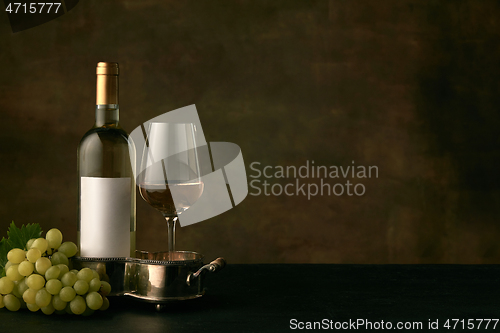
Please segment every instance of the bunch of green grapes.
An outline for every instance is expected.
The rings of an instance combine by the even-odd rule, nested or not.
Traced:
[[[6,276],[0,279],[0,308],[6,307],[9,311],[17,311],[21,308],[27,308],[33,312],[40,310],[45,314],[49,315],[55,312],[61,314],[67,313],[81,315],[90,315],[96,310],[106,310],[109,306],[109,302],[106,297],[112,289],[109,283],[101,280],[98,272],[89,268],[84,268],[80,270],[70,270],[70,258],[77,254],[79,248],[72,242],[62,242],[62,233],[55,227],[47,232],[45,238],[31,239],[26,245],[26,250],[17,248],[10,250],[7,255]]]

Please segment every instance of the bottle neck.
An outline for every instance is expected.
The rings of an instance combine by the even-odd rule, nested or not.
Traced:
[[[105,63],[103,62],[98,64],[96,72],[97,76],[96,93],[96,118],[95,127],[118,127],[119,118],[118,85],[118,63]]]
[[[95,127],[119,127],[119,104],[101,104],[96,106],[95,121]]]

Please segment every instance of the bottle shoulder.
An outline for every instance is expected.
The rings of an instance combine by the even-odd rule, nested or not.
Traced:
[[[118,127],[94,127],[89,130],[85,133],[80,141],[80,147],[87,142],[92,141],[109,141],[113,142],[117,144],[128,144],[129,140],[129,135],[122,128]]]
[[[80,176],[93,177],[107,177],[111,178],[124,177],[130,177],[132,164],[135,159],[135,150],[128,139],[128,135],[123,129],[115,128],[93,128],[83,135],[77,150],[78,170]]]

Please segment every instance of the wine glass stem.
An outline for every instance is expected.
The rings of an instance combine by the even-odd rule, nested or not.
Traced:
[[[168,248],[169,252],[171,252],[175,251],[175,225],[178,218],[177,219],[177,216],[173,217],[165,217],[167,223],[168,231]]]

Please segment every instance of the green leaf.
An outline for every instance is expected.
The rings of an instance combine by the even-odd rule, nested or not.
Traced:
[[[13,248],[17,248],[26,249],[26,244],[30,239],[35,238],[39,238],[42,232],[41,228],[39,224],[32,224],[22,225],[20,229],[15,226],[14,222],[12,222],[7,233],[8,237],[8,241],[9,245]]]
[[[3,238],[0,242],[0,277],[5,276],[5,266],[7,262],[7,254],[11,249],[16,248],[26,249],[26,244],[30,239],[35,238],[40,238],[42,231],[40,225],[37,223],[32,224],[22,225],[20,229],[16,227],[15,223],[12,221],[7,233],[8,239]]]
[[[7,240],[5,238],[2,238],[1,242],[0,240],[0,277],[6,276],[5,275],[5,266],[7,262],[7,254],[10,249],[8,246]]]

